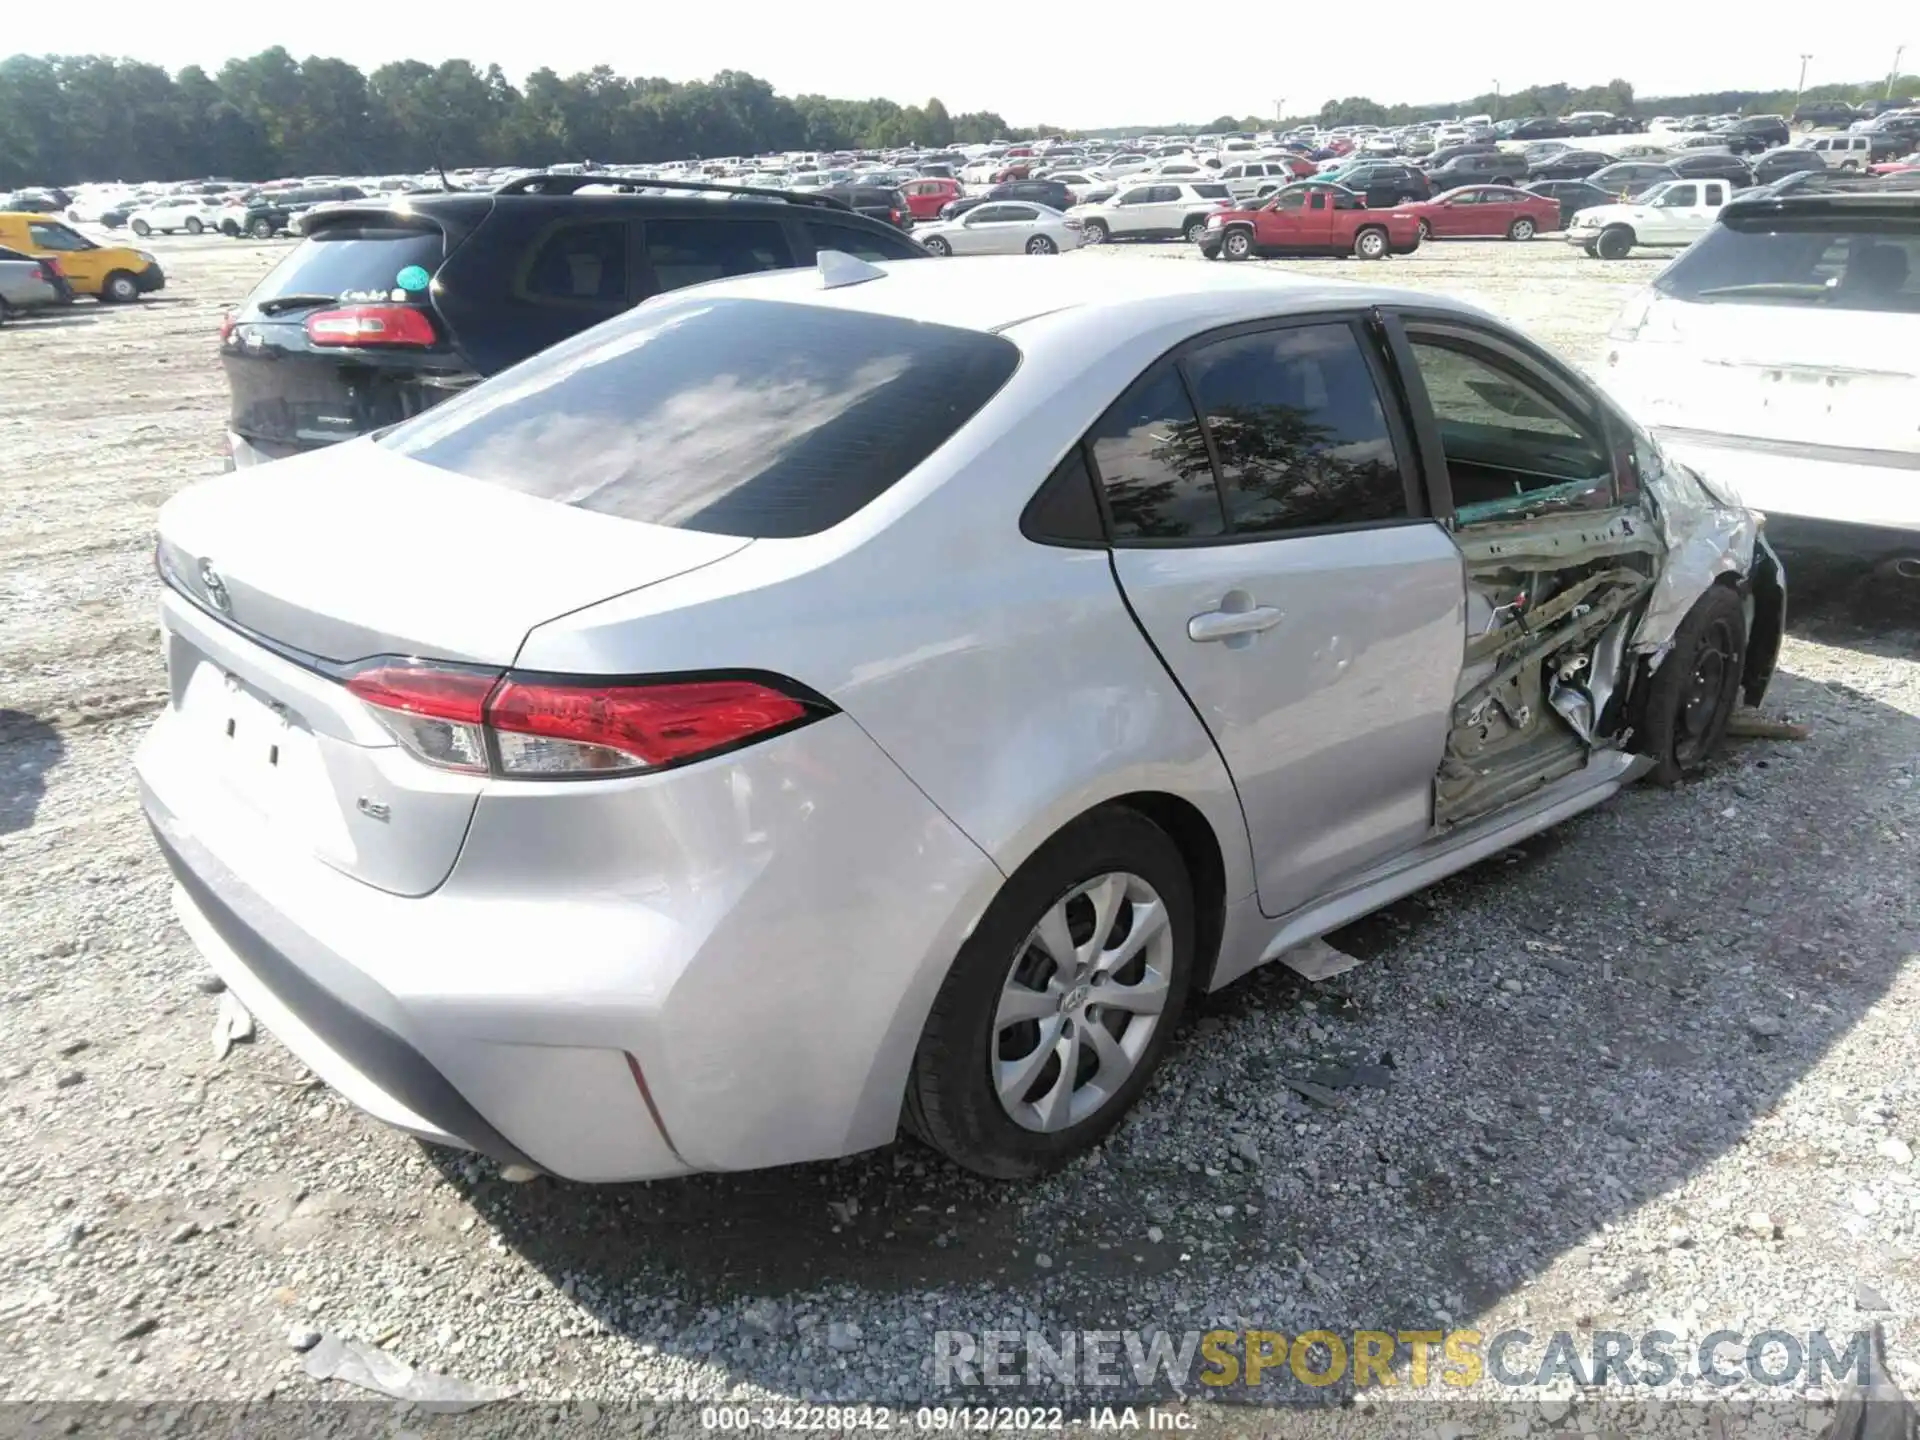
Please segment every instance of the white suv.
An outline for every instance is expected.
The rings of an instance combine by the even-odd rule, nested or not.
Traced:
[[[1631,300],[1613,328],[1599,378],[1679,458],[1725,492],[1770,515],[1769,531],[1792,543],[1881,558],[1910,577],[1920,561],[1920,376],[1920,194],[1794,194],[1735,201],[1702,239]]]
[[[1142,239],[1183,238],[1196,243],[1205,235],[1208,216],[1232,207],[1233,198],[1225,182],[1171,183],[1156,181],[1123,186],[1108,202],[1076,206],[1068,213],[1080,220],[1084,244],[1097,245],[1111,238]]]
[[[128,217],[129,226],[137,236],[144,236],[157,232],[165,234],[183,230],[192,235],[219,228],[220,210],[218,198],[199,195],[176,195],[157,198],[133,210]]]

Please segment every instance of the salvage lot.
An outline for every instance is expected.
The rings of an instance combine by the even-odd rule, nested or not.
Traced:
[[[1913,597],[1835,581],[1795,590],[1796,619],[1767,711],[1810,726],[1805,743],[1741,742],[1706,781],[1671,793],[1645,787],[1335,938],[1370,963],[1318,986],[1269,967],[1200,1006],[1152,1090],[1103,1151],[1041,1184],[989,1186],[910,1144],[838,1164],[607,1189],[502,1181],[489,1166],[391,1136],[323,1090],[270,1037],[216,1060],[202,968],[168,914],[165,876],[135,806],[129,756],[162,689],[149,564],[153,510],[175,488],[220,468],[225,393],[213,351],[219,316],[285,248],[210,238],[151,242],[171,276],[163,294],[127,311],[83,305],[0,332],[10,378],[0,397],[0,1169],[0,1397],[310,1395],[288,1340],[290,1326],[373,1340],[414,1364],[547,1397],[808,1395],[929,1399],[932,1331],[1069,1327],[1478,1328],[1852,1331],[1882,1304],[1896,1367],[1920,1355],[1902,1321],[1920,1301],[1920,1061],[1913,854],[1920,807],[1920,622]],[[1599,265],[1556,241],[1435,244],[1378,268],[1327,259],[1273,266],[1448,291],[1479,301],[1583,364],[1597,360],[1609,318],[1658,260]],[[1039,264],[1199,263],[1186,246],[1115,246]],[[405,564],[404,544],[368,516],[368,551],[344,564]]]

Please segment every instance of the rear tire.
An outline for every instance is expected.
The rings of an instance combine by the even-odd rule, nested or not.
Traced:
[[[202,221],[196,217],[188,217],[185,223],[186,232],[191,235],[197,236],[204,232],[205,227]]]
[[[1094,810],[1048,841],[1008,880],[964,943],[932,1007],[915,1054],[905,1103],[911,1130],[956,1163],[988,1177],[1010,1179],[1038,1174],[1093,1146],[1118,1123],[1151,1078],[1179,1019],[1194,966],[1195,922],[1191,882],[1179,850],[1165,832],[1137,812],[1117,806]],[[1136,955],[1103,971],[1101,961],[1123,954],[1136,922],[1144,926]],[[1042,935],[1047,921],[1058,921],[1057,939],[1068,963],[1056,964]],[[1010,998],[1040,1005],[1029,1017],[1002,1022]],[[1156,1013],[1137,1007],[1163,981],[1165,994]],[[1139,992],[1132,1004],[1098,1004],[1103,989],[1109,996]],[[1141,1033],[1132,1028],[1151,1013],[1155,1022]],[[1102,918],[1108,921],[1106,937],[1095,937]]]
[[[263,216],[251,222],[248,227],[248,233],[257,240],[269,240],[275,236],[275,228],[271,221]]]
[[[1433,237],[1429,221],[1422,219],[1417,222],[1417,238],[1422,244],[1427,242]]]
[[[1385,231],[1377,227],[1368,227],[1358,232],[1355,237],[1353,251],[1355,257],[1364,260],[1378,260],[1384,258],[1388,251],[1388,238]]]
[[[1721,743],[1742,686],[1747,640],[1744,606],[1738,594],[1727,585],[1714,584],[1702,595],[1676,630],[1673,645],[1649,683],[1641,713],[1639,748],[1656,761],[1652,776],[1662,786],[1671,786],[1703,769]]]
[[[1206,217],[1189,217],[1184,229],[1185,238],[1190,243],[1197,245],[1203,241],[1207,232]]]
[[[939,236],[931,236],[923,240],[923,244],[930,254],[942,257],[950,257],[952,253],[950,244],[943,238]]]
[[[145,238],[151,235],[152,228],[147,221],[135,219],[131,223],[131,229],[136,236]]]
[[[1057,253],[1058,248],[1053,240],[1045,235],[1037,235],[1030,238],[1025,247],[1026,253],[1036,255],[1048,255]]]
[[[1602,259],[1615,260],[1626,258],[1633,248],[1635,241],[1634,233],[1628,226],[1616,225],[1605,228],[1592,244],[1592,252]]]
[[[1535,235],[1535,224],[1530,218],[1521,217],[1516,219],[1510,224],[1506,237],[1511,241],[1530,241]]]
[[[137,282],[131,274],[123,270],[117,270],[110,273],[103,281],[99,297],[103,303],[121,304],[130,303],[137,300],[141,293]]]

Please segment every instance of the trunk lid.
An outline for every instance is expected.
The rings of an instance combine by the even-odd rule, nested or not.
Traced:
[[[1915,315],[1908,313],[1767,304],[1685,303],[1663,297],[1653,302],[1643,338],[1673,342],[1675,358],[1684,358],[1688,372],[1646,399],[1644,418],[1654,423],[1764,439],[1910,454],[1920,453],[1920,357],[1914,349]]]
[[[163,559],[186,591],[244,629],[308,656],[338,662],[394,653],[501,666],[511,663],[529,629],[544,620],[713,562],[744,547],[749,539],[621,519],[474,480],[413,460],[367,441],[206,480],[169,500],[159,515]]]
[[[485,777],[439,771],[410,757],[341,682],[337,663],[391,653],[508,667],[530,629],[544,621],[706,564],[746,547],[750,540],[619,519],[460,477],[363,442],[209,480],[173,498],[160,513],[160,561],[175,591],[165,597],[171,713],[155,740],[177,748],[175,772],[192,778],[172,803],[185,823],[214,834],[236,815],[290,849],[393,894],[424,895],[444,881],[457,856]]]

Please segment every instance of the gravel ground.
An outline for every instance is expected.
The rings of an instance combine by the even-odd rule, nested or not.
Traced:
[[[1767,710],[1810,726],[1805,743],[1741,742],[1708,779],[1671,793],[1645,787],[1335,937],[1368,964],[1318,985],[1270,967],[1200,1005],[1143,1105],[1100,1152],[1037,1185],[985,1184],[909,1143],[844,1162],[620,1188],[507,1182],[488,1165],[401,1139],[350,1111],[268,1036],[218,1061],[208,1041],[217,1003],[167,907],[167,882],[136,808],[129,757],[164,688],[152,615],[151,521],[161,499],[220,465],[225,393],[214,356],[218,317],[284,249],[211,238],[154,242],[172,277],[165,294],[123,311],[87,304],[0,332],[8,376],[0,404],[0,1102],[0,1400],[319,1398],[290,1342],[305,1329],[374,1342],[409,1363],[558,1404],[723,1396],[932,1399],[935,1330],[1520,1327],[1531,1331],[1853,1329],[1884,1320],[1897,1372],[1920,1374],[1910,1317],[1920,1302],[1920,1053],[1914,855],[1920,816],[1920,618],[1913,599],[1837,582],[1796,588],[1793,630]],[[1610,314],[1657,261],[1602,265],[1543,242],[1436,244],[1380,268],[1397,283],[1473,296],[1584,364],[1594,361]],[[1153,264],[1185,250],[1134,246],[1047,263]]]

